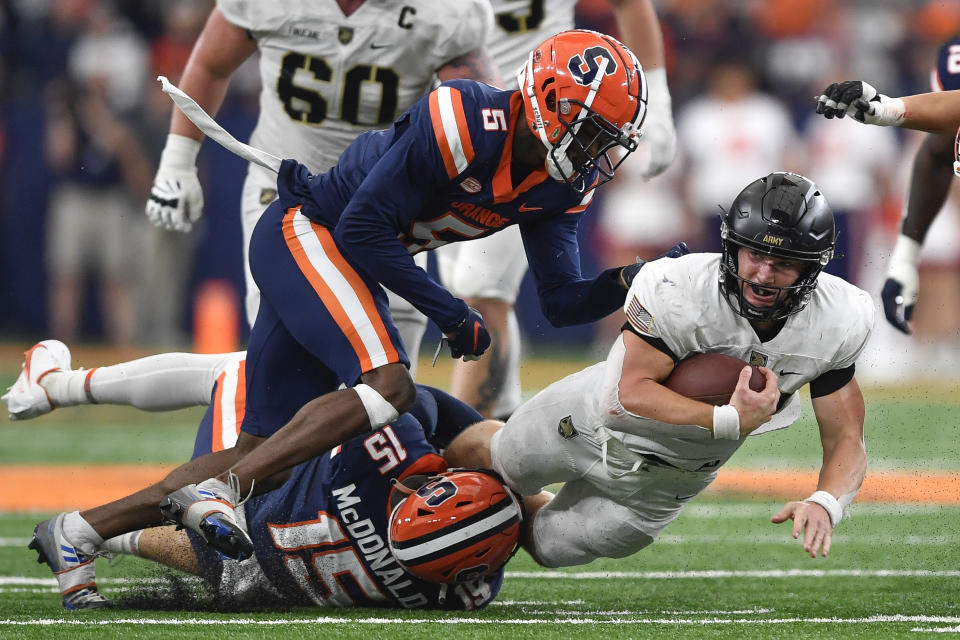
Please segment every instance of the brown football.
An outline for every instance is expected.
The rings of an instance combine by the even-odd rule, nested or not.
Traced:
[[[748,364],[738,358],[718,353],[703,353],[689,356],[678,363],[663,384],[672,390],[686,397],[715,405],[728,404],[737,382],[741,369]],[[764,375],[754,366],[749,387],[755,391],[763,390],[765,382]]]

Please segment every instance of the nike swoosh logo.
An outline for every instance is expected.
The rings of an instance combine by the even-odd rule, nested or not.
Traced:
[[[781,370],[778,374],[780,377],[792,375],[802,375],[802,373],[798,372],[789,371]]]
[[[518,207],[518,211],[521,212],[526,212],[533,211],[542,210],[542,207],[527,206],[524,202],[524,204]]]
[[[386,48],[391,46],[391,44],[370,44],[370,48],[373,49],[379,49]]]
[[[699,494],[696,493],[685,496],[675,495],[675,499],[678,501],[683,502],[689,500]]]

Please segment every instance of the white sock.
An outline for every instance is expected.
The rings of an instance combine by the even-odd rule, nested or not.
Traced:
[[[207,404],[218,373],[233,354],[212,354],[167,353],[86,371],[53,372],[44,377],[43,384],[53,404],[58,407],[95,403],[126,405],[149,411],[163,411]]]
[[[65,538],[81,553],[88,556],[94,554],[98,545],[102,544],[104,540],[96,531],[79,513],[79,510],[66,514],[63,523],[63,533]]]
[[[144,530],[139,530],[117,536],[106,540],[98,548],[98,550],[129,555],[139,556],[139,540]]]

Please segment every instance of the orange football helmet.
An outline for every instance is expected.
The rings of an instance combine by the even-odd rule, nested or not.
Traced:
[[[399,563],[410,573],[424,580],[436,583],[452,584],[465,582],[489,575],[500,569],[517,548],[523,517],[521,504],[513,492],[503,484],[495,473],[485,470],[452,470],[430,478],[418,489],[405,498],[393,509],[389,522],[388,540],[391,551]]]
[[[647,88],[642,68],[633,53],[624,45],[612,37],[588,30],[571,30],[562,32],[548,39],[530,53],[527,63],[520,70],[517,77],[524,102],[528,127],[547,149],[547,170],[555,180],[567,182],[579,194],[611,179],[620,163],[637,148],[640,130],[646,114]]]

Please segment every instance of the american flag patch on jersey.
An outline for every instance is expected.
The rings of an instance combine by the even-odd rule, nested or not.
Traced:
[[[627,317],[632,326],[639,331],[646,333],[650,333],[652,328],[653,318],[652,314],[644,308],[635,295],[631,300],[626,311]]]

